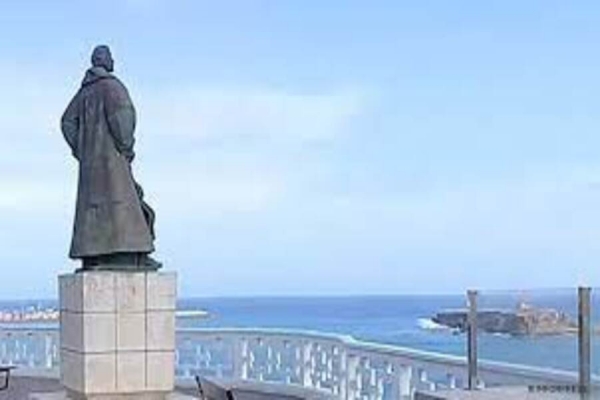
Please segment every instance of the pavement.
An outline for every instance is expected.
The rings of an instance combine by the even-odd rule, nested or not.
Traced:
[[[11,376],[8,390],[0,391],[0,400],[29,400],[30,394],[37,393],[45,393],[58,392],[62,390],[62,387],[57,379],[36,377]],[[197,391],[193,388],[178,388],[176,392],[198,398]]]
[[[416,393],[415,400],[582,400],[600,400],[600,392],[596,389],[586,397],[576,392],[569,387],[551,386],[544,388],[534,388],[533,387],[510,387],[488,388],[481,390],[468,391],[464,390],[439,391],[433,392],[421,391]]]

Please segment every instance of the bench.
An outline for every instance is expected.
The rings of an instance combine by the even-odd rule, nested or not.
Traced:
[[[15,369],[17,367],[13,366],[0,366],[0,374],[4,375],[4,379],[2,384],[0,386],[0,391],[3,391],[8,389],[9,385],[10,375],[11,371]]]
[[[252,382],[240,380],[228,380],[212,378],[208,378],[196,376],[196,381],[200,395],[200,400],[308,400],[328,400],[337,399],[334,396],[319,390],[306,388],[296,385],[291,385],[276,383],[256,382]]]

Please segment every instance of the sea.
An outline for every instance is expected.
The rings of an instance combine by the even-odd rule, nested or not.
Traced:
[[[464,308],[466,303],[465,295],[406,295],[400,296],[296,297],[195,298],[183,298],[178,301],[178,308],[182,310],[205,310],[209,317],[194,319],[178,319],[177,324],[181,327],[277,328],[347,334],[361,340],[461,356],[466,354],[466,335],[435,324],[431,318],[435,313],[445,309]],[[552,336],[528,337],[481,333],[479,337],[479,358],[483,359],[577,371],[577,335],[569,334]],[[484,293],[479,298],[479,308],[491,308],[514,309],[517,302],[524,301],[536,307],[552,308],[564,312],[573,319],[577,320],[577,294],[575,290],[531,291]],[[0,301],[0,310],[15,310],[34,306],[39,308],[56,307],[56,301],[49,300],[37,301]],[[593,373],[600,372],[600,335],[592,338]],[[600,296],[592,296],[592,324],[600,326]]]

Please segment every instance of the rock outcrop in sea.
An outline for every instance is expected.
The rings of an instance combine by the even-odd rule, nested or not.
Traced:
[[[577,332],[577,322],[569,317],[566,313],[550,308],[536,308],[524,303],[520,303],[515,310],[503,310],[499,309],[487,310],[479,310],[477,314],[477,326],[483,332],[506,334],[518,336],[558,335]],[[464,309],[457,310],[446,310],[437,313],[432,319],[435,323],[462,331],[466,331],[468,310]]]

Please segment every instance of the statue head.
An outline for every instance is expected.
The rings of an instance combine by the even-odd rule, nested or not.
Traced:
[[[101,45],[96,47],[93,51],[91,58],[91,62],[94,67],[101,67],[105,69],[109,72],[113,72],[114,68],[114,61],[112,57],[111,52],[109,47],[105,45]]]

